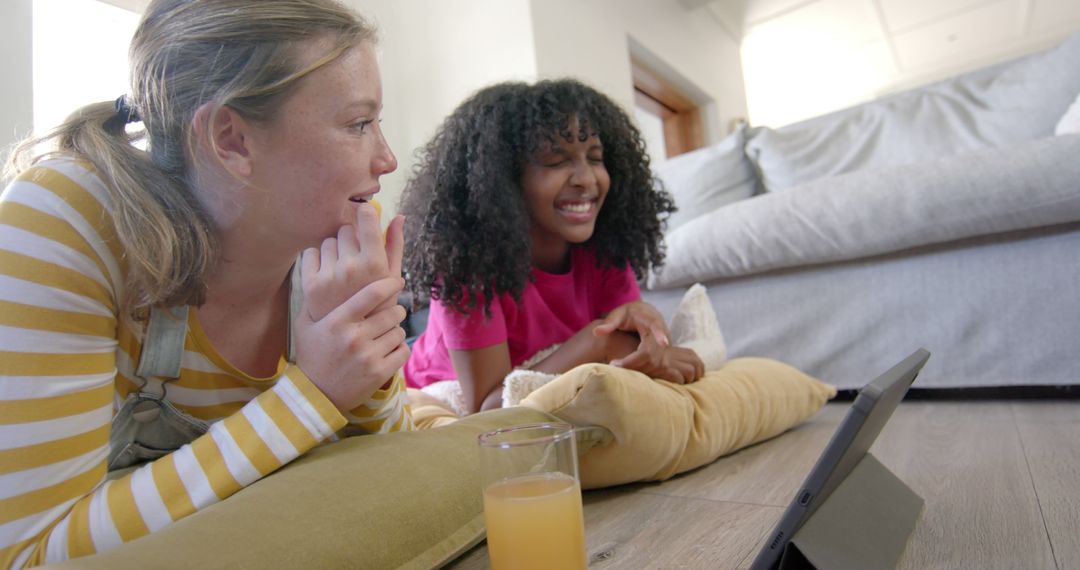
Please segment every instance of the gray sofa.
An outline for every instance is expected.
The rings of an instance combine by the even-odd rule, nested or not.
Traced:
[[[1054,134],[1070,106],[1080,105],[1080,33],[1052,49],[786,127],[742,129],[718,145],[670,160],[657,168],[657,174],[673,194],[681,211],[669,221],[667,264],[648,277],[644,297],[670,315],[688,286],[698,281],[706,286],[731,356],[767,356],[790,363],[842,389],[855,389],[921,345],[934,354],[915,385],[917,389],[1080,385],[1080,134]]]

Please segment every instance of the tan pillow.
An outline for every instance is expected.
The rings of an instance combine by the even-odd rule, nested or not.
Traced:
[[[61,568],[306,568],[425,569],[439,567],[482,540],[484,533],[476,435],[505,426],[556,420],[551,415],[521,407],[476,414],[443,428],[350,438],[319,448],[225,500],[181,520],[167,528],[102,554],[68,561]]]
[[[448,404],[421,390],[413,388],[407,388],[407,394],[413,417],[414,423],[417,429],[427,429],[445,426],[457,421],[461,417],[449,408]]]
[[[577,367],[532,393],[520,403],[524,406],[550,413],[575,426],[601,426],[610,430],[615,439],[609,444],[595,447],[580,456],[580,470],[583,488],[596,488],[631,482],[661,480],[710,462],[721,456],[777,435],[814,415],[837,391],[833,388],[784,363],[764,358],[739,358],[731,360],[693,384],[680,385],[654,380],[638,372],[602,364],[588,364]]]

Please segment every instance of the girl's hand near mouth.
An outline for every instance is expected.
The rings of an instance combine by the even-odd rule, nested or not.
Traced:
[[[395,216],[388,226],[384,242],[376,206],[369,202],[363,202],[358,205],[355,225],[344,225],[338,231],[337,236],[325,239],[319,248],[308,248],[302,255],[302,278],[305,297],[305,306],[311,319],[317,322],[370,283],[386,277],[401,277],[404,216]],[[396,304],[396,297],[378,305],[377,309],[384,309]]]

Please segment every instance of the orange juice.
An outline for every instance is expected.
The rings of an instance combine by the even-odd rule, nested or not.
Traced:
[[[560,473],[547,473],[538,475],[524,476],[493,484],[484,491],[484,510],[487,529],[488,552],[492,570],[511,569],[515,570],[586,569],[586,561],[581,493],[579,484],[573,477]]]

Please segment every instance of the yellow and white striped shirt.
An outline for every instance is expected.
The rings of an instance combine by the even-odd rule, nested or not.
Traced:
[[[299,456],[347,427],[372,434],[413,428],[401,375],[357,409],[343,416],[297,367],[282,359],[275,378],[252,378],[229,364],[213,349],[198,323],[196,310],[190,312],[180,378],[168,383],[166,398],[177,408],[197,418],[213,422],[207,433],[181,449],[115,480],[105,480],[111,419],[126,395],[139,389],[135,376],[143,335],[142,326],[117,317],[123,294],[123,261],[109,212],[109,199],[101,180],[81,161],[51,158],[25,172],[0,195],[0,567],[24,567],[102,551],[164,527],[189,514],[225,498]],[[161,394],[161,381],[150,377],[145,392]]]

